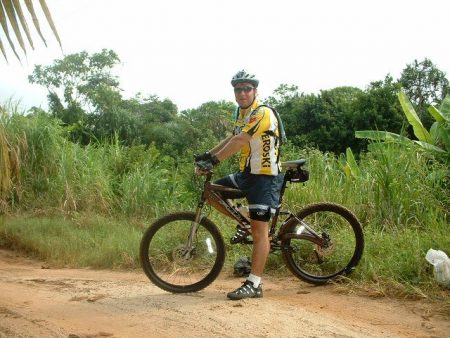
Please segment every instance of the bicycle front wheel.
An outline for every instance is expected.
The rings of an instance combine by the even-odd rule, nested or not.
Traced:
[[[224,263],[225,253],[224,241],[216,225],[204,216],[199,223],[195,223],[195,213],[181,212],[167,215],[154,222],[143,235],[140,247],[140,258],[143,269],[149,279],[157,286],[164,290],[174,293],[196,292],[208,286],[219,274]]]
[[[305,207],[296,215],[296,219],[291,219],[281,231],[283,257],[290,271],[299,278],[309,283],[316,284],[324,284],[337,277],[351,273],[361,259],[364,247],[364,240],[362,228],[358,220],[354,214],[343,206],[332,203],[317,203]]]

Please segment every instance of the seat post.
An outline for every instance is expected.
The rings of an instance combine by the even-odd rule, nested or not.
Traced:
[[[290,174],[290,170],[287,170],[284,176],[282,186],[280,190],[280,194],[277,208],[276,208],[274,217],[272,219],[270,230],[270,234],[274,235],[275,229],[275,228],[278,218],[283,199],[283,197],[286,187],[288,179],[289,181]]]

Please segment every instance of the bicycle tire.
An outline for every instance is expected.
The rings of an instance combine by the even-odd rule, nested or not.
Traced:
[[[195,214],[190,212],[179,212],[167,215],[157,220],[145,231],[140,244],[140,258],[142,267],[149,280],[163,290],[173,293],[185,293],[198,291],[206,287],[215,280],[223,267],[225,256],[225,247],[223,239],[216,225],[204,216],[198,224],[199,226],[196,233],[195,239],[196,247],[184,257],[185,253],[183,250],[190,232],[191,226],[195,220]]]
[[[317,285],[325,284],[342,276],[350,274],[360,261],[364,248],[364,237],[362,227],[356,216],[348,209],[338,204],[324,202],[305,206],[296,215],[298,219],[312,227],[314,231],[323,237],[328,236],[327,246],[320,246],[311,239],[305,238],[296,238],[292,234],[301,234],[305,227],[295,219],[290,220],[280,229],[282,248],[282,254],[285,262],[290,271],[297,277],[306,282]]]

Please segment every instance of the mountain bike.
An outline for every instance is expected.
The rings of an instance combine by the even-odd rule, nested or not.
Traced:
[[[157,219],[144,233],[140,246],[140,258],[143,269],[148,278],[158,287],[169,292],[178,293],[196,292],[206,287],[214,281],[222,270],[225,258],[225,244],[219,228],[203,213],[204,205],[209,204],[215,209],[237,222],[244,228],[250,228],[250,220],[233,201],[244,197],[243,191],[211,183],[213,173],[212,168],[197,161],[196,166],[204,172],[205,179],[195,212],[175,212]],[[364,247],[364,239],[362,227],[356,216],[350,210],[339,204],[324,202],[312,204],[303,207],[296,213],[283,209],[283,197],[288,184],[308,181],[308,173],[303,167],[307,160],[283,161],[284,178],[280,193],[279,205],[269,225],[270,253],[280,252],[288,269],[297,277],[306,282],[318,285],[328,283],[352,272],[360,261]],[[244,240],[242,244],[252,244],[251,235]]]

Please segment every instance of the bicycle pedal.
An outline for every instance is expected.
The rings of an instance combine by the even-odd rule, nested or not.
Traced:
[[[243,243],[251,234],[249,230],[241,227],[242,226],[238,225],[236,227],[236,232],[230,240],[230,243],[233,244]]]
[[[253,240],[252,239],[248,237],[244,237],[244,238],[237,240],[239,241],[233,240],[231,237],[230,242],[230,244],[234,245],[237,244],[253,244]]]

